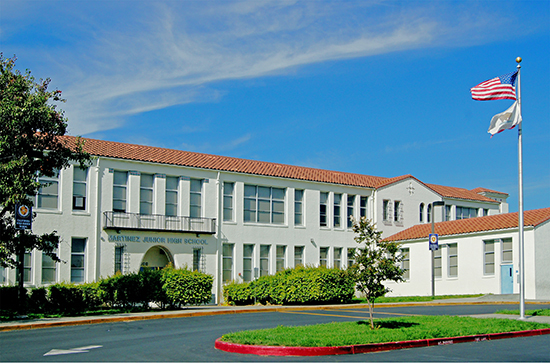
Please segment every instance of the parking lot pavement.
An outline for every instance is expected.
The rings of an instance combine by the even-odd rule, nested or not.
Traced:
[[[0,323],[0,331],[35,329],[54,327],[105,323],[109,322],[175,318],[210,315],[288,311],[340,310],[359,309],[367,309],[366,304],[342,304],[338,305],[294,306],[257,305],[253,306],[225,306],[211,305],[187,307],[180,310],[164,311],[152,311],[137,313],[128,313],[108,315],[50,318],[30,320],[24,319],[9,321]],[[388,307],[412,306],[465,305],[488,304],[505,304],[516,305],[519,301],[519,295],[485,295],[480,297],[472,298],[450,299],[421,302],[385,303],[376,304],[377,308]],[[472,316],[482,318],[496,318],[517,319],[518,315],[490,314],[477,314]],[[528,316],[525,320],[550,324],[550,317],[544,316]],[[550,301],[531,301],[526,301],[527,309],[535,309],[542,304],[549,305]],[[517,309],[511,305],[510,309]]]

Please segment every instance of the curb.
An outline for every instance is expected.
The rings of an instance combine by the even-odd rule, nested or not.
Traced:
[[[171,313],[155,313],[139,315],[125,316],[109,316],[94,318],[56,321],[39,321],[16,324],[0,324],[0,332],[6,331],[40,329],[45,328],[82,325],[119,322],[125,322],[145,320],[176,318],[218,315],[248,313],[275,312],[289,310],[295,311],[316,309],[319,310],[330,310],[362,308],[366,308],[366,304],[351,304],[349,305],[306,306],[279,306],[256,308],[228,309],[211,311],[205,310],[193,312],[186,311]],[[485,301],[469,301],[467,302],[414,302],[392,303],[382,303],[375,305],[378,307],[393,307],[426,306],[476,305],[511,304],[518,304],[514,302],[505,301],[501,302]],[[528,302],[528,304],[538,304],[538,302]]]
[[[253,354],[263,356],[318,356],[367,353],[403,349],[441,345],[446,345],[469,342],[477,342],[491,340],[495,340],[519,337],[525,337],[550,334],[550,328],[543,329],[513,332],[496,333],[454,337],[450,338],[440,338],[395,342],[379,343],[333,347],[296,347],[274,346],[263,346],[245,345],[223,342],[218,338],[215,342],[215,348],[227,352],[245,354]]]

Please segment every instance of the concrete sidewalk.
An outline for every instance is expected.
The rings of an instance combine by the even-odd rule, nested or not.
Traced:
[[[211,305],[187,307],[180,310],[164,311],[152,311],[136,313],[129,313],[106,315],[70,317],[36,319],[32,320],[24,319],[0,323],[0,331],[36,329],[52,327],[130,321],[187,317],[211,315],[248,313],[271,312],[290,310],[323,310],[346,309],[367,309],[366,304],[342,304],[338,305],[282,306],[265,306],[261,305],[249,306],[225,306]],[[426,302],[412,302],[378,303],[375,307],[422,306],[492,304],[511,304],[510,309],[519,309],[519,295],[485,295],[477,298],[445,299]],[[495,318],[518,319],[518,315],[490,314],[472,315],[481,318]],[[525,320],[550,324],[550,316],[528,316]],[[550,301],[538,301],[528,300],[526,304],[526,309],[537,309],[537,304],[550,304]]]

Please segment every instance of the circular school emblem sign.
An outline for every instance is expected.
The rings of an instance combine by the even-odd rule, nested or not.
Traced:
[[[15,220],[16,228],[22,230],[27,229],[31,229],[32,221],[32,207],[22,204],[17,203],[15,210]]]

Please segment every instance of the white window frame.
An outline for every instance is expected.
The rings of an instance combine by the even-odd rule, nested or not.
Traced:
[[[253,280],[255,276],[254,275],[254,258],[255,244],[243,244],[243,279],[245,282],[249,282]],[[246,266],[249,265],[249,268]]]
[[[233,269],[234,271],[234,244],[230,244],[224,243],[222,246],[222,282],[226,283],[234,280]]]
[[[262,186],[247,184],[243,187],[245,188],[243,208],[243,221],[246,223],[270,224],[277,225],[284,225],[285,221],[285,205],[286,189],[284,188]],[[282,193],[282,198],[277,197],[275,192]],[[269,210],[261,206],[269,206]],[[269,220],[264,220],[267,215]],[[262,193],[267,193],[266,195],[262,195]]]
[[[295,214],[294,223],[297,226],[304,226],[304,210],[303,205],[304,207],[304,199],[305,191],[302,189],[295,189],[294,214]]]
[[[342,267],[342,247],[334,247],[333,250],[333,268],[341,269]]]
[[[56,261],[52,260],[54,259],[45,253],[43,251],[42,254],[42,260],[41,283],[44,284],[49,284],[56,283],[57,281],[57,265]],[[53,271],[53,280],[46,280],[44,276],[48,274],[44,271],[49,272]],[[53,252],[57,253],[57,250]]]
[[[341,212],[342,206],[341,208],[342,200],[342,193],[334,193],[333,196],[333,224],[334,228],[340,228],[342,227],[341,218]]]
[[[305,266],[304,262],[304,258],[305,246],[294,246],[294,267],[301,266]]]
[[[55,210],[60,210],[60,197],[59,190],[60,192],[59,183],[60,185],[59,171],[56,171],[56,175],[53,177],[41,176],[38,180],[41,185],[36,196],[35,203],[36,208],[42,209]],[[41,199],[47,200],[55,198],[55,207],[44,206],[44,205],[49,203],[43,203]]]
[[[234,222],[234,200],[235,182],[224,182],[223,187],[223,222]]]
[[[287,246],[283,245],[277,245],[276,248],[276,272],[283,271],[286,267],[286,256]]]
[[[125,213],[127,211],[128,189],[128,171],[124,171],[114,170],[113,175],[113,198],[112,202],[113,202],[112,208],[114,212],[121,212]],[[124,184],[117,183],[117,175],[123,175],[125,176],[124,180]],[[117,203],[121,203],[124,208],[115,208]],[[117,197],[117,192],[115,191],[120,189],[122,191],[120,197]]]
[[[271,245],[260,245],[260,277],[263,276],[269,275],[271,270],[270,265]],[[263,253],[267,251],[267,254]]]
[[[454,278],[458,277],[458,244],[456,243],[451,243],[447,245],[448,249],[448,254],[447,258],[448,262],[448,277]],[[453,268],[454,268],[456,272],[453,272]]]
[[[329,226],[328,204],[329,194],[328,192],[320,192],[320,208],[319,212],[320,222],[320,227],[323,227],[328,228]]]
[[[153,215],[154,209],[153,210],[154,190],[155,178],[154,174],[142,173],[140,175],[140,215]],[[147,183],[150,179],[150,185]]]
[[[368,197],[366,196],[360,196],[359,215],[360,217],[364,217],[367,218],[368,216]]]
[[[328,267],[329,252],[330,248],[328,247],[320,247],[319,250],[319,266],[323,266]]]
[[[77,237],[72,237],[71,242],[71,276],[70,281],[76,283],[81,283],[86,282],[86,259],[87,243],[87,238]],[[75,251],[75,243],[76,239],[83,242],[83,250]],[[73,257],[82,257],[82,266],[75,266],[76,259],[73,259]],[[81,279],[77,277],[72,273],[76,271],[82,271]]]
[[[202,179],[196,179],[190,178],[190,197],[189,202],[190,208],[189,210],[191,218],[202,218],[202,207],[203,203],[202,199],[204,180]]]
[[[353,227],[353,223],[351,218],[349,217],[354,217],[356,195],[352,195],[348,194],[347,197],[347,220],[346,225],[347,223],[347,228],[350,229]]]
[[[89,167],[83,169],[76,165],[73,165],[73,190],[72,209],[81,211],[86,209],[87,189],[87,184]],[[81,177],[80,173],[84,173],[84,178],[82,181]],[[83,192],[77,190],[83,188]]]
[[[165,199],[165,215],[171,217],[178,217],[179,188],[179,176],[166,176]],[[175,189],[173,185],[172,185],[175,180]]]
[[[406,247],[407,248],[401,248],[400,251],[401,255],[403,258],[401,262],[401,267],[404,271],[403,275],[403,279],[406,281],[410,281],[410,248]]]
[[[495,276],[495,267],[496,263],[495,258],[495,246],[496,244],[494,240],[484,240],[483,243],[483,274],[486,276]],[[488,249],[488,246],[492,246],[491,249]],[[493,267],[491,272],[489,267]]]

